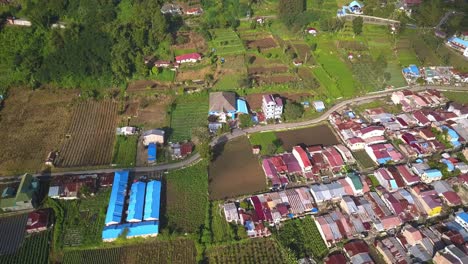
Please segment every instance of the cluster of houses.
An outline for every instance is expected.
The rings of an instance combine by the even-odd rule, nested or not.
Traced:
[[[298,177],[304,178],[308,181],[318,182],[342,176],[343,168],[347,165],[355,163],[355,160],[352,155],[351,151],[342,145],[337,145],[325,147],[316,145],[307,147],[297,146],[293,147],[292,153],[285,153],[263,158],[262,163],[262,167],[266,177],[271,183],[271,187],[273,190],[287,187],[287,183],[296,181]]]
[[[124,234],[129,238],[134,237],[153,237],[158,235],[159,231],[160,198],[161,190],[161,182],[154,180],[148,182],[135,180],[131,185],[129,190],[129,171],[117,171],[114,176],[111,194],[105,220],[105,226],[102,232],[102,239],[106,242],[110,242],[115,240]]]
[[[468,82],[468,73],[462,73],[450,66],[439,66],[419,67],[415,65],[410,65],[402,69],[402,73],[404,78],[408,84],[415,84],[418,80],[422,80],[428,84],[449,85],[453,84],[458,85]]]
[[[16,211],[33,209],[33,197],[35,193],[39,191],[39,180],[28,173],[21,176],[20,184],[13,186],[8,186],[2,190],[2,195],[0,201],[0,209],[3,211]]]
[[[307,187],[303,187],[276,192],[266,193],[253,196],[246,199],[252,208],[242,208],[236,203],[227,203],[223,205],[223,209],[226,221],[244,226],[248,236],[252,238],[269,236],[271,233],[267,226],[273,226],[278,224],[282,221],[296,217],[318,213],[318,209],[310,192]]]
[[[348,148],[354,151],[363,149],[376,164],[385,164],[390,161],[395,162],[400,162],[408,158],[425,157],[444,150],[459,147],[466,142],[468,122],[468,107],[452,102],[448,107],[435,109],[429,108],[444,104],[446,100],[438,91],[428,90],[416,93],[408,90],[402,90],[393,93],[391,98],[394,103],[401,106],[404,113],[396,115],[387,112],[381,107],[365,110],[362,115],[364,118],[359,117],[352,111],[346,110],[341,113],[332,113],[329,118],[330,122]],[[390,139],[394,144],[389,143]]]

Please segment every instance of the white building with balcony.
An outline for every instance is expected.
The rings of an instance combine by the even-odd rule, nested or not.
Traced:
[[[266,120],[267,119],[280,119],[283,111],[283,103],[281,98],[279,97],[274,98],[272,95],[263,95],[262,102],[262,110],[265,115]]]

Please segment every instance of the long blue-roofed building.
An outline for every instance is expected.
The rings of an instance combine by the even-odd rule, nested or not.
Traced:
[[[126,221],[129,222],[141,222],[143,218],[143,211],[145,196],[146,183],[142,182],[139,181],[132,184],[130,192],[130,196],[127,216]]]
[[[107,242],[111,242],[115,240],[126,230],[127,230],[126,238],[139,237],[154,237],[158,235],[159,231],[159,221],[144,221],[146,222],[132,223],[128,223],[117,225],[113,225],[104,227],[102,234],[103,241]]]
[[[159,232],[160,199],[161,191],[161,182],[153,180],[147,183],[140,181],[135,182],[131,185],[128,204],[127,214],[124,222],[122,222],[122,216],[124,208],[128,178],[128,171],[115,172],[114,183],[110,199],[104,228],[102,232],[102,237],[103,241],[108,242],[112,241],[124,234],[127,238],[136,237],[148,237],[157,236]]]
[[[122,216],[124,208],[126,192],[128,181],[129,171],[117,171],[115,173],[114,180],[110,197],[106,216],[105,221],[106,226],[120,223],[122,220]]]
[[[150,220],[159,220],[160,203],[161,183],[160,181],[151,181],[147,184],[146,191],[145,203],[144,214],[144,219],[145,221]]]

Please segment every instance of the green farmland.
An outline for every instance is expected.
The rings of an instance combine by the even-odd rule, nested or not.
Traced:
[[[250,134],[249,138],[251,145],[260,145],[261,147],[261,154],[264,155],[270,155],[276,153],[282,153],[285,151],[281,145],[282,145],[280,141],[277,137],[275,133],[276,132],[262,132],[264,133],[260,133]]]
[[[137,149],[138,140],[138,136],[118,136],[114,147],[113,164],[117,164],[118,166],[125,167],[131,167],[135,166],[135,161]]]
[[[207,94],[201,94],[197,95],[188,95],[179,97],[175,103],[171,115],[171,123],[172,133],[170,137],[172,141],[180,141],[192,138],[191,137],[191,132],[192,128],[200,126],[204,126],[207,124],[208,106],[208,98]]]
[[[215,49],[217,55],[221,56],[232,55],[236,55],[245,53],[245,49],[242,42],[236,32],[232,30],[228,29],[218,29],[210,31],[212,35],[211,48]]]

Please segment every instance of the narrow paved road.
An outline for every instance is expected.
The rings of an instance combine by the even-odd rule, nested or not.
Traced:
[[[236,129],[229,133],[213,139],[210,145],[213,146],[250,133],[294,129],[313,125],[327,120],[331,113],[351,104],[368,101],[369,100],[384,97],[398,90],[407,89],[414,91],[417,91],[427,89],[434,89],[442,91],[452,90],[455,91],[468,91],[468,87],[419,86],[405,86],[399,88],[388,90],[371,93],[367,95],[346,100],[338,103],[330,108],[319,117],[309,120],[293,123],[288,123],[274,124],[263,126],[258,126],[242,130],[240,129]],[[188,158],[178,162],[145,167],[137,167],[127,169],[133,172],[148,172],[169,170],[182,168],[190,165],[200,160],[200,155],[197,153]],[[63,175],[82,174],[111,173],[123,168],[110,168],[108,169],[85,170],[81,171],[59,172],[40,174],[32,174],[35,176],[54,176]]]

